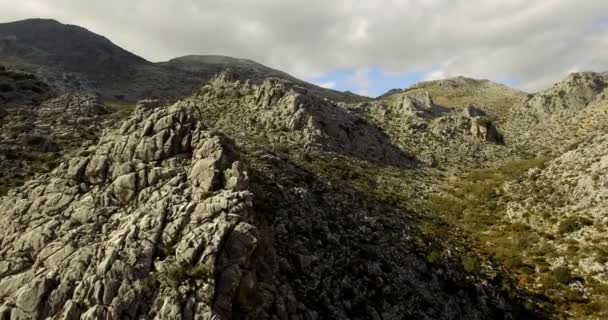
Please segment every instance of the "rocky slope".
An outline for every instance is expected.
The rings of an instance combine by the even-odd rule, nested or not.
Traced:
[[[19,107],[9,108],[0,119],[0,159],[2,163],[0,170],[0,194],[4,194],[10,188],[21,185],[24,181],[37,174],[51,170],[60,162],[63,155],[81,151],[89,145],[94,144],[103,129],[107,124],[120,118],[120,114],[102,104],[97,97],[86,95],[69,94],[48,100],[37,106],[24,107],[21,103]]]
[[[608,285],[607,246],[608,238],[604,235],[608,220],[606,215],[608,183],[607,176],[608,159],[607,155],[608,141],[605,133],[582,143],[576,148],[547,163],[544,168],[531,170],[526,173],[526,178],[519,182],[511,182],[504,187],[517,196],[506,204],[507,219],[529,225],[534,232],[558,235],[553,238],[535,244],[528,249],[531,252],[547,246],[553,248],[547,258],[548,267],[553,268],[562,266],[572,270],[573,277],[569,280],[574,282],[575,275],[584,276],[585,281],[580,285],[585,287],[579,288],[591,296],[590,290],[597,284],[597,288]],[[598,299],[608,299],[607,292],[595,292],[605,295]]]
[[[261,79],[272,76],[294,80],[291,76],[249,60],[215,56],[188,56],[161,63],[153,63],[135,55],[115,45],[108,39],[77,26],[65,25],[53,20],[39,19],[29,19],[20,21],[0,24],[0,63],[31,72],[50,85],[59,93],[80,92],[98,93],[106,100],[125,100],[134,101],[138,99],[155,97],[171,100],[188,96],[205,81],[226,68],[231,68],[251,79]],[[335,101],[362,101],[367,99],[356,95],[321,88],[297,79],[303,85],[314,91],[319,95]]]
[[[421,82],[403,90],[395,90],[387,93],[381,100],[394,102],[404,98],[402,96],[415,95],[425,92],[429,92],[438,105],[462,108],[472,105],[486,107],[488,111],[491,111],[491,115],[502,121],[507,118],[511,108],[514,104],[526,96],[526,93],[488,80],[480,80],[460,76],[457,77],[434,81]]]
[[[352,110],[384,130],[395,144],[415,155],[422,162],[430,166],[459,167],[465,168],[504,158],[504,154],[513,152],[503,144],[503,135],[499,132],[499,125],[492,109],[484,105],[478,106],[469,103],[466,107],[450,105],[438,105],[429,91],[423,90],[413,90],[405,94],[390,97],[386,99],[352,106]]]
[[[547,151],[547,145],[553,146],[552,151],[556,154],[563,153],[567,147],[587,137],[596,135],[604,123],[608,123],[605,114],[605,106],[607,102],[608,74],[604,73],[585,72],[569,74],[568,78],[543,91],[536,94],[527,96],[513,106],[506,124],[507,139],[515,145],[537,153]]]
[[[397,166],[413,166],[414,160],[402,150],[392,144],[384,132],[341,106],[318,97],[297,83],[280,79],[267,79],[260,85],[248,80],[240,80],[237,74],[232,72],[224,72],[204,86],[190,99],[185,100],[200,107],[202,113],[209,118],[210,125],[230,133],[236,138],[242,137],[250,141],[256,139],[263,144],[274,146],[284,149],[319,150],[332,152],[359,159]]]
[[[604,198],[605,161],[608,107],[605,74],[587,72],[574,74],[549,89],[527,97],[512,106],[510,115],[501,127],[505,135],[505,144],[516,152],[517,156],[504,158],[502,162],[483,169],[474,169],[443,176],[429,203],[431,209],[442,213],[450,220],[476,236],[484,250],[491,253],[516,274],[521,284],[531,290],[544,293],[560,310],[564,318],[585,319],[604,319],[608,314],[606,269],[608,265],[605,253],[606,202]]]
[[[416,220],[395,208],[339,186],[331,186],[322,178],[268,152],[260,151],[249,160],[254,169],[248,171],[230,139],[205,128],[199,107],[191,101],[179,102],[169,107],[159,107],[158,102],[148,101],[140,104],[131,117],[114,129],[108,130],[86,156],[72,157],[50,173],[28,182],[2,199],[0,221],[5,226],[0,234],[0,316],[12,319],[40,318],[75,319],[155,318],[160,319],[300,318],[305,319],[338,318],[395,318],[408,317],[435,319],[507,317],[536,317],[480,275],[468,275],[452,258],[433,259],[431,266],[420,250]]]

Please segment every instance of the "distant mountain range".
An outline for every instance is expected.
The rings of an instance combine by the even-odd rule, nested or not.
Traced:
[[[347,102],[364,101],[368,99],[354,94],[322,88],[250,60],[221,56],[206,55],[178,57],[167,62],[154,63],[120,48],[109,40],[82,27],[64,24],[54,20],[42,19],[30,19],[20,21],[0,24],[0,63],[36,74],[41,79],[52,85],[60,93],[75,91],[84,91],[98,93],[105,99],[127,100],[132,101],[143,98],[155,97],[171,100],[187,96],[196,88],[216,74],[228,68],[238,73],[245,78],[259,80],[269,77],[274,77],[291,80],[320,96],[334,101]]]

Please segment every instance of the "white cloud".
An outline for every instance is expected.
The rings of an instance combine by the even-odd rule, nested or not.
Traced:
[[[327,82],[325,83],[319,84],[319,86],[325,88],[330,89],[334,89],[336,87],[336,83],[334,82]]]
[[[427,81],[438,80],[446,78],[446,73],[442,70],[434,70],[436,71],[432,71],[425,75],[424,80]]]
[[[123,47],[153,61],[158,61],[193,53],[220,54],[249,58],[290,73],[301,78],[307,78],[334,70],[376,68],[390,72],[418,72],[422,70],[441,70],[447,75],[463,75],[492,79],[511,79],[527,90],[536,90],[557,81],[571,68],[602,70],[608,69],[608,22],[608,0],[575,1],[529,0],[383,0],[369,1],[349,0],[327,1],[266,0],[248,1],[224,0],[171,0],[159,1],[137,0],[108,0],[102,1],[54,0],[50,6],[48,0],[0,0],[0,21],[11,21],[35,16],[54,18],[66,23],[77,24],[104,35]]]

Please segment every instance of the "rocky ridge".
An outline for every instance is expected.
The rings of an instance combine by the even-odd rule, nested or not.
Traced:
[[[251,267],[250,257],[257,245],[256,228],[250,224],[251,194],[244,189],[247,174],[240,169],[236,152],[219,136],[203,130],[193,118],[191,110],[178,106],[153,112],[146,110],[147,104],[143,104],[136,110],[136,115],[117,130],[107,133],[90,156],[73,158],[46,176],[28,183],[3,201],[3,223],[1,262],[2,316],[12,318],[44,318],[52,315],[60,319],[99,319],[128,317],[175,318],[182,315],[230,318],[236,287],[245,300],[254,280],[245,269]],[[157,276],[156,288],[151,290],[152,270]],[[200,278],[188,282],[195,275]],[[177,301],[187,301],[183,306]]]
[[[546,145],[554,146],[553,151],[558,154],[574,143],[582,140],[586,137],[595,135],[599,132],[590,127],[576,128],[585,122],[605,122],[606,118],[604,114],[608,84],[608,75],[604,73],[583,72],[570,74],[568,78],[556,84],[550,88],[533,95],[529,95],[514,105],[505,124],[506,139],[518,147],[523,147],[534,152],[542,152]]]
[[[280,79],[269,78],[260,84],[239,80],[238,75],[231,72],[224,72],[202,87],[188,102],[198,106],[202,113],[210,119],[210,125],[230,133],[236,138],[244,136],[247,140],[258,139],[265,143],[286,149],[293,147],[305,150],[314,149],[328,151],[364,160],[383,163],[395,166],[406,166],[414,164],[413,159],[405,152],[392,144],[384,132],[342,106],[317,97],[295,83]]]

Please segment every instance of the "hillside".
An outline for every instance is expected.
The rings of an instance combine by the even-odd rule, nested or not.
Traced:
[[[170,319],[197,316],[219,318],[270,318],[274,316],[325,318],[351,318],[357,315],[446,319],[461,317],[480,320],[491,316],[536,318],[543,316],[520,305],[525,292],[505,291],[499,286],[511,281],[487,271],[463,269],[457,256],[427,257],[429,246],[444,247],[419,227],[419,217],[345,185],[333,185],[328,178],[306,169],[287,157],[244,143],[242,148],[220,133],[206,128],[206,108],[213,107],[213,102],[238,98],[248,88],[227,81],[224,75],[190,99],[166,107],[153,102],[142,102],[128,119],[106,131],[86,155],[72,157],[48,174],[32,180],[2,199],[2,224],[7,226],[0,235],[0,298],[3,302],[0,314],[18,318],[42,318],[51,316],[91,318],[154,317]],[[249,88],[263,108],[282,110],[284,115],[298,114],[298,110],[286,110],[275,102],[297,99],[292,90],[288,96],[272,95],[284,89],[267,83]],[[465,253],[465,244],[450,244],[444,249]],[[299,135],[308,129],[295,126],[287,131]],[[315,149],[319,155],[342,151]],[[325,143],[341,138],[327,133]],[[291,149],[295,156],[301,145],[297,142]],[[360,136],[378,134],[371,129]],[[315,96],[304,96],[307,101],[315,102]],[[492,270],[491,262],[483,265]]]
[[[379,100],[390,101],[401,100],[403,96],[414,95],[424,92],[431,94],[436,102],[441,105],[457,107],[466,107],[470,105],[487,107],[496,117],[502,120],[509,114],[511,106],[521,99],[525,97],[527,93],[487,80],[480,80],[460,76],[441,80],[421,82],[403,90],[399,90],[387,93]]]

